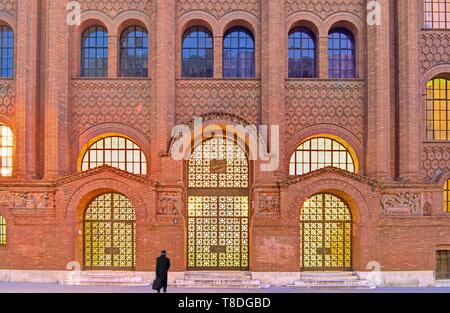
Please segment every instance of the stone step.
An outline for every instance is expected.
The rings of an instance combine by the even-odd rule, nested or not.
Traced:
[[[185,275],[187,277],[229,277],[233,278],[238,277],[247,278],[252,276],[249,272],[186,272]]]
[[[253,280],[250,272],[186,272],[183,280],[176,280],[174,284],[168,284],[173,287],[184,288],[194,288],[205,289],[209,288],[216,289],[227,289],[231,288],[238,289],[242,288],[245,289],[258,289],[271,287],[268,285],[264,285],[258,280]]]
[[[69,279],[60,281],[59,283],[65,285],[70,285],[89,286],[93,285],[114,286],[147,286],[151,283],[147,282],[143,282],[143,278],[132,272],[81,272],[79,277],[73,273],[69,273],[73,276]]]
[[[258,285],[262,283],[258,280],[237,280],[229,279],[225,280],[215,279],[208,279],[204,278],[206,279],[196,280],[189,279],[181,280],[176,280],[175,283],[178,284],[208,284],[219,285],[226,284],[245,285]]]
[[[435,287],[450,287],[450,280],[436,280],[435,283]]]
[[[293,288],[312,288],[335,289],[346,288],[367,289],[372,288],[366,280],[360,279],[356,273],[350,272],[305,272],[300,274],[300,280],[296,281],[291,285],[287,286]]]
[[[227,285],[204,284],[203,285],[195,284],[181,284],[183,285],[175,284],[169,284],[168,286],[172,288],[176,288],[197,289],[265,289],[270,288],[270,285],[244,285],[240,284],[234,285],[233,284]]]
[[[148,282],[140,281],[142,282],[132,282],[118,281],[107,280],[103,281],[81,281],[75,284],[77,286],[118,286],[139,287],[143,287],[150,286],[152,285]],[[74,284],[68,281],[60,281],[59,283],[63,285],[74,285]]]

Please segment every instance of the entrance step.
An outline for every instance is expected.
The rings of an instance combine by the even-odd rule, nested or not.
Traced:
[[[151,284],[149,282],[145,282],[140,276],[132,272],[80,272],[79,275],[75,272],[70,272],[68,279],[58,282],[64,285],[89,286],[148,286]]]
[[[349,289],[353,288],[358,289],[370,289],[374,288],[365,279],[361,279],[356,273],[350,272],[305,272],[300,274],[300,280],[295,281],[292,285],[288,285],[288,287],[293,288],[307,288],[330,289]]]
[[[258,289],[269,288],[271,285],[262,284],[260,280],[253,280],[250,272],[186,272],[183,280],[176,280],[173,284],[169,284],[170,287],[181,288],[217,289]]]
[[[446,280],[436,280],[435,283],[435,287],[450,287],[450,279]]]

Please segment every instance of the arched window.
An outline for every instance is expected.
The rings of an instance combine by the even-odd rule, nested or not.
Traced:
[[[9,127],[4,124],[0,123],[0,176],[5,177],[12,176],[13,172],[13,132]]]
[[[315,78],[317,75],[317,60],[316,39],[314,34],[309,29],[302,27],[297,27],[290,32],[288,41],[289,77],[292,78]]]
[[[81,50],[81,77],[107,77],[108,73],[108,33],[106,29],[100,26],[93,26],[84,31],[82,37]]]
[[[0,245],[6,245],[6,221],[4,217],[0,215]]]
[[[242,27],[234,27],[225,33],[223,48],[223,76],[226,78],[255,78],[255,46],[254,37],[251,31]]]
[[[110,137],[102,138],[91,145],[83,157],[81,168],[82,171],[87,171],[104,165],[108,165],[136,175],[147,175],[147,163],[145,155],[141,149],[132,141],[124,137],[112,136]]]
[[[122,32],[120,43],[121,47],[120,62],[120,76],[125,77],[148,77],[148,34],[146,30],[139,26],[130,26]]]
[[[437,78],[428,82],[426,96],[426,120],[427,140],[444,141],[450,140],[450,80],[441,78]]]
[[[357,161],[351,148],[347,143],[326,137],[315,137],[305,141],[297,148],[290,161],[290,175],[302,175],[327,167],[335,167],[349,172],[356,173],[357,171]]]
[[[14,74],[14,36],[13,32],[11,28],[7,26],[0,26],[0,77],[5,78],[12,78]]]
[[[446,180],[444,187],[444,211],[450,213],[450,179],[448,180]]]
[[[425,28],[446,29],[450,29],[450,0],[424,0],[424,16]]]
[[[213,77],[213,66],[214,62],[213,45],[213,37],[210,31],[204,27],[200,26],[194,26],[187,30],[183,36],[182,49],[182,77]]]
[[[343,28],[335,28],[329,32],[329,48],[328,52],[329,62],[329,78],[334,79],[356,78],[356,58],[355,41],[353,35],[347,30]]]

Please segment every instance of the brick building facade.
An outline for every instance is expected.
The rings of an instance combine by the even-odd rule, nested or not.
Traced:
[[[434,86],[449,93],[438,99],[444,107],[450,105],[450,24],[429,23],[423,0],[380,1],[380,25],[367,24],[367,0],[144,0],[140,1],[104,0],[81,0],[81,25],[68,25],[67,0],[0,0],[0,24],[10,28],[14,36],[13,74],[0,80],[0,123],[12,132],[11,174],[0,178],[0,214],[3,218],[3,243],[0,247],[0,278],[22,277],[20,273],[65,271],[68,262],[78,261],[84,269],[122,269],[151,272],[160,249],[168,249],[175,271],[241,269],[270,278],[282,273],[286,283],[302,270],[350,270],[365,273],[372,261],[379,262],[386,284],[434,284],[436,270],[445,272],[446,251],[450,251],[450,213],[444,208],[446,182],[450,177],[450,150],[444,118],[438,118]],[[234,167],[248,181],[234,189],[202,183],[228,171],[230,164],[211,166],[215,158],[199,160],[211,167],[201,174],[187,161],[175,161],[170,154],[173,127],[180,124],[193,125],[194,117],[201,117],[209,125],[247,124],[280,126],[280,167],[274,172],[260,171],[262,161],[249,161],[247,170],[239,152],[233,153]],[[210,34],[210,77],[186,77],[183,38],[192,27],[200,27]],[[131,26],[148,34],[147,71],[140,77],[124,75],[122,35]],[[334,75],[330,44],[333,30],[345,31],[352,38],[346,76]],[[247,47],[252,60],[236,69],[225,61],[234,51],[227,49],[226,38],[236,29],[253,41]],[[124,150],[124,145],[141,155],[138,162],[108,165],[106,154],[89,155],[94,146],[104,153],[110,137]],[[332,168],[332,161],[305,163],[306,158],[318,157],[312,145],[329,145],[342,148],[347,161]],[[314,38],[310,56],[295,63],[289,40],[295,29]],[[90,27],[102,27],[105,54],[89,63],[85,34]],[[238,219],[222,220],[237,227],[229,231],[210,211],[190,224],[190,217],[214,206],[245,211]],[[101,212],[118,206],[127,217],[106,221]],[[288,74],[292,65],[303,69],[305,60],[314,64],[303,78]],[[316,205],[317,212],[325,208],[324,219],[308,216]],[[231,241],[211,243],[216,233]],[[251,74],[240,75],[244,66],[249,66]],[[228,253],[227,246],[234,245],[238,252]],[[240,241],[236,245],[232,240],[237,233]],[[111,240],[125,245],[115,247]],[[89,75],[92,64],[97,68]],[[103,75],[95,71],[103,67]]]

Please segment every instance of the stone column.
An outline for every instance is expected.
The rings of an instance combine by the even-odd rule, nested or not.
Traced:
[[[392,176],[391,166],[392,154],[391,146],[392,148],[391,136],[393,136],[393,117],[392,119],[394,98],[391,91],[391,85],[393,81],[391,74],[391,68],[393,65],[391,61],[391,32],[392,26],[391,15],[392,4],[387,3],[387,0],[380,1],[381,7],[381,25],[367,25],[367,62],[368,66],[367,85],[367,130],[367,152],[366,167],[367,175],[375,179],[386,181],[391,180]]]
[[[46,0],[45,2],[47,15],[46,26],[45,30],[49,48],[46,55],[46,62],[47,68],[45,80],[45,114],[44,118],[45,126],[44,149],[45,147],[44,176],[45,179],[54,179],[68,174],[69,151],[68,148],[68,107],[69,85],[69,26],[67,23],[67,0]]]
[[[167,159],[167,152],[171,139],[171,132],[175,122],[175,87],[176,83],[175,64],[175,51],[176,7],[176,0],[156,0],[156,7],[155,23],[156,27],[156,39],[153,41],[156,45],[154,69],[152,73],[152,83],[154,90],[154,99],[152,102],[155,107],[154,110],[155,124],[152,132],[152,158],[153,162],[152,171],[155,177],[159,177],[164,168],[163,163],[163,158]]]
[[[271,1],[261,1],[262,9],[262,13],[261,76],[262,91],[261,104],[261,123],[269,126],[276,125],[280,126],[280,140],[282,140],[284,132],[285,110],[285,82],[287,75],[286,71],[287,53],[287,34],[284,22],[285,18],[284,1],[280,0],[275,0]],[[281,175],[283,169],[284,145],[280,143],[280,162],[278,172],[268,172],[260,173],[263,181],[271,181],[277,175]]]
[[[222,61],[223,53],[223,38],[222,34],[220,35],[214,35],[214,78],[217,79],[222,79],[223,77],[223,59]]]
[[[421,119],[421,107],[423,104],[420,100],[420,91],[424,89],[420,84],[420,76],[418,63],[419,57],[419,35],[420,29],[419,14],[412,14],[422,9],[417,0],[407,0],[403,1],[396,1],[398,21],[398,32],[397,36],[398,40],[398,94],[398,137],[399,148],[398,155],[398,176],[400,180],[407,181],[413,181],[419,179],[420,175],[420,144],[418,144],[422,137],[420,131],[420,126],[423,122]]]
[[[16,120],[15,134],[16,142],[16,151],[14,169],[14,177],[30,179],[37,178],[37,97],[38,85],[37,81],[38,69],[38,34],[39,4],[39,0],[17,1],[17,28],[15,33],[16,41],[16,67],[15,76]]]

